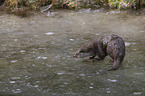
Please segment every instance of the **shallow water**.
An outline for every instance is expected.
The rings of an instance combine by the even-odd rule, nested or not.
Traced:
[[[96,10],[86,9],[82,9],[78,11],[62,10],[55,10],[52,14],[44,13],[36,13],[32,16],[25,18],[21,18],[16,16],[3,13],[4,14],[0,14],[0,70],[0,96],[9,96],[7,95],[16,96],[20,95],[25,96],[137,96],[145,96],[145,58],[145,14],[130,13],[127,11],[115,11],[113,10],[107,11],[103,9]],[[112,67],[112,63],[107,56],[105,60],[97,62],[91,62],[86,59],[77,59],[72,57],[75,52],[83,45],[95,39],[100,38],[104,36],[111,34],[116,34],[120,36],[125,40],[126,48],[126,56],[121,66],[118,70],[114,71],[108,71],[106,70]]]

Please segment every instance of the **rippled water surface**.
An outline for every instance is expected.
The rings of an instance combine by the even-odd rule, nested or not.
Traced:
[[[145,14],[143,13],[141,14],[131,13],[127,11],[120,11],[116,10],[106,11],[102,9],[96,10],[86,9],[82,9],[78,11],[64,10],[57,10],[48,15],[48,13],[36,13],[32,16],[23,18],[8,14],[0,14],[0,81],[0,96],[56,96],[145,96]],[[126,56],[121,67],[115,71],[107,71],[107,69],[111,68],[113,64],[110,62],[108,57],[105,58],[105,60],[96,62],[91,62],[86,59],[78,59],[72,57],[75,52],[83,45],[93,40],[111,34],[116,34],[120,36],[125,40],[126,48]]]

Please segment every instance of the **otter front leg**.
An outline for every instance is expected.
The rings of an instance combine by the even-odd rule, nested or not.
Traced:
[[[105,57],[92,56],[90,56],[89,59],[91,59],[99,61],[104,59]]]
[[[100,60],[102,59],[97,56],[90,56],[89,59]]]

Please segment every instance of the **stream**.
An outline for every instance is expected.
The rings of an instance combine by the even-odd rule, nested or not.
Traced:
[[[31,16],[22,18],[11,14],[0,13],[0,76],[0,96],[144,96],[145,94],[145,12],[141,14],[135,13],[130,12],[125,10],[124,11],[116,10],[106,10],[102,8],[97,10],[87,9],[81,9],[76,11],[72,10],[55,10],[50,13],[46,11],[42,13],[40,12],[36,12]],[[95,39],[103,37],[111,34],[116,34],[123,38],[125,42],[126,48],[126,55],[124,60],[122,64],[118,70],[112,71],[107,71],[107,69],[111,68],[113,64],[110,61],[109,57],[106,57],[105,60],[92,62],[86,59],[77,58],[73,58],[73,54],[83,45]]]

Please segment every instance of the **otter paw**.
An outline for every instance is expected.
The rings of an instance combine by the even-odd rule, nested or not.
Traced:
[[[108,71],[117,70],[119,68],[110,68],[112,69],[108,69]]]

